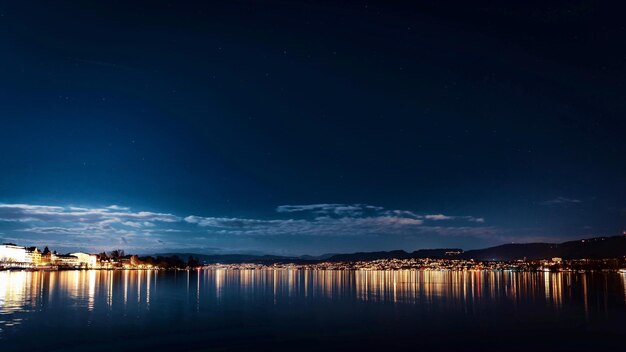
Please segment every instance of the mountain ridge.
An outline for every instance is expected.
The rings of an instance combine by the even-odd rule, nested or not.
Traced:
[[[488,261],[538,260],[559,257],[566,259],[602,259],[617,258],[626,256],[626,236],[614,236],[612,237],[599,237],[556,243],[534,243],[506,244],[490,247],[465,251],[458,248],[421,249],[410,252],[401,250],[344,253],[334,254],[292,256],[241,254],[208,254],[186,253],[158,253],[153,256],[166,256],[177,255],[182,258],[192,256],[207,264],[222,263],[246,263],[301,262],[315,262],[328,261],[332,262],[351,261],[361,261],[385,259],[422,259],[426,258],[439,259],[458,259]]]

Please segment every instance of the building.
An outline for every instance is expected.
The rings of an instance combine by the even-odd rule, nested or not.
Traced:
[[[66,255],[60,255],[55,252],[51,252],[46,248],[43,253],[36,247],[23,247],[10,243],[0,244],[0,263],[14,263],[12,266],[26,267],[52,265],[56,265],[68,267],[76,267],[93,268],[97,267],[97,256],[95,255],[79,252]]]
[[[57,253],[55,252],[50,251],[48,247],[46,246],[42,252],[41,255],[41,264],[45,266],[46,265],[51,265],[52,263],[52,255]]]
[[[51,256],[51,263],[55,265],[66,267],[76,267],[80,266],[80,261],[79,263],[78,257],[71,255],[67,254],[67,255],[54,254],[54,252]]]
[[[97,267],[97,255],[84,253],[80,252],[75,252],[77,253],[72,253],[69,255],[77,257],[80,266],[88,268],[93,268]]]
[[[22,263],[26,263],[30,262],[27,256],[27,252],[25,247],[18,246],[14,244],[10,243],[5,243],[0,246],[0,262]]]
[[[37,247],[27,247],[29,248],[25,248],[26,252],[26,262],[33,264],[38,266],[42,264],[42,255],[41,251],[39,251]]]

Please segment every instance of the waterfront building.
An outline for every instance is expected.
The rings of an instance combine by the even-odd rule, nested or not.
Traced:
[[[51,257],[52,253],[47,246],[46,246],[41,254],[41,264],[44,265],[50,265],[51,263]]]
[[[18,246],[12,243],[5,243],[0,246],[0,262],[25,263],[29,262],[27,259],[27,253],[25,247]]]
[[[75,252],[77,253],[71,253],[70,255],[77,257],[78,262],[80,266],[88,268],[93,268],[97,267],[97,255],[79,252]]]
[[[25,248],[26,254],[26,262],[38,266],[42,264],[42,255],[40,250],[36,247],[27,247],[29,248]]]
[[[80,266],[80,261],[79,263],[78,257],[71,255],[65,255],[55,254],[53,253],[51,257],[51,263],[57,265],[67,267],[75,267]]]

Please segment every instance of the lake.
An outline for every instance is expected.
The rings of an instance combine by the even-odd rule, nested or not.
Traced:
[[[626,275],[615,273],[538,273],[476,271],[336,271],[283,269],[252,270],[207,269],[195,271],[118,271],[0,272],[0,351],[133,351],[154,350],[211,351],[216,350],[263,351],[382,350],[391,348],[440,351],[519,351],[531,349],[535,351],[598,350],[623,347],[626,343]]]

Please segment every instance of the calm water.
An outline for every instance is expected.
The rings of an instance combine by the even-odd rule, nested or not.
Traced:
[[[626,275],[613,273],[544,273],[388,271],[366,272],[284,270],[209,270],[185,272],[131,271],[0,272],[0,351],[58,351],[229,350],[377,350],[400,347],[412,350],[472,351],[533,350],[596,350],[626,348]]]

